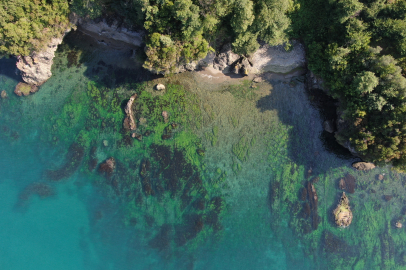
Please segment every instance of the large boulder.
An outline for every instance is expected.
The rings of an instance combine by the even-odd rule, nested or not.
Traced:
[[[305,52],[304,48],[302,44],[298,42],[292,42],[292,47],[290,51],[286,51],[282,45],[277,46],[273,46],[265,45],[259,49],[251,56],[250,61],[253,66],[252,68],[254,73],[272,72],[279,73],[288,73],[295,69],[300,68],[305,66]]]
[[[228,73],[230,72],[230,68],[235,62],[241,58],[239,55],[232,52],[231,44],[226,44],[223,48],[218,56],[214,59],[213,68],[219,70],[224,72],[222,73]]]
[[[55,55],[58,45],[62,43],[63,38],[71,29],[67,29],[65,33],[61,36],[52,38],[51,40],[43,50],[39,52],[34,52],[29,56],[19,57],[19,61],[18,61],[16,66],[21,72],[23,80],[28,84],[40,86],[52,76],[51,67],[53,63],[53,59]]]
[[[357,163],[353,163],[352,166],[353,167],[358,170],[360,170],[365,171],[373,169],[376,167],[373,163],[367,162],[355,162]]]
[[[349,205],[349,200],[345,194],[345,192],[344,191],[341,197],[337,206],[333,212],[335,220],[336,225],[343,228],[347,227],[351,224],[353,217],[353,215]]]

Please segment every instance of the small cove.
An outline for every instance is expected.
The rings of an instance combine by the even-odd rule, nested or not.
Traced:
[[[90,174],[84,171],[85,162],[71,175],[57,183],[44,177],[46,170],[58,168],[63,164],[70,143],[78,134],[78,130],[67,130],[66,137],[54,139],[44,122],[51,121],[52,114],[58,114],[73,94],[86,91],[88,80],[101,80],[111,90],[126,81],[118,75],[122,70],[105,59],[117,57],[117,52],[105,56],[105,51],[95,51],[91,61],[67,68],[66,52],[71,49],[64,49],[55,60],[54,75],[35,95],[19,99],[12,92],[17,82],[12,71],[12,60],[1,60],[1,77],[0,88],[7,91],[9,98],[0,102],[2,132],[0,136],[0,158],[3,169],[0,173],[3,209],[2,238],[9,241],[2,241],[0,264],[5,269],[325,269],[332,262],[345,268],[369,266],[371,270],[378,265],[401,265],[401,252],[384,251],[387,241],[402,249],[405,232],[393,229],[393,221],[401,218],[404,186],[404,176],[383,167],[370,172],[356,172],[349,166],[355,158],[342,158],[326,150],[322,140],[322,116],[309,100],[304,88],[303,77],[292,77],[287,81],[275,80],[273,76],[259,84],[241,80],[232,85],[207,83],[206,78],[198,73],[184,73],[165,78],[148,77],[152,83],[179,84],[197,97],[201,118],[200,125],[193,128],[204,149],[202,178],[226,203],[219,233],[206,231],[183,247],[176,247],[174,238],[170,238],[171,245],[162,250],[151,247],[151,241],[162,225],[160,214],[170,215],[169,206],[164,212],[160,203],[150,196],[145,196],[145,204],[136,210],[150,215],[155,213],[155,221],[150,224],[142,219],[132,226],[126,218],[126,194],[116,195],[102,183],[106,181],[95,171]],[[319,198],[319,214],[321,218],[318,229],[306,234],[300,231],[300,224],[308,221],[292,214],[292,209],[303,202],[298,201],[299,191],[307,181],[316,177],[320,180],[315,184]],[[336,182],[349,172],[357,178],[357,190],[350,198],[355,215],[353,224],[345,230],[337,229],[330,219],[339,194]],[[111,155],[119,153],[118,135],[106,131],[100,130],[95,143],[100,163]],[[42,198],[34,193],[21,208],[16,207],[20,195],[28,185],[38,182],[45,183],[54,189],[55,195]],[[326,231],[337,235],[336,250],[330,251]],[[377,255],[372,245],[378,245],[384,255],[381,260],[367,262],[368,258]],[[134,170],[138,171],[143,161],[141,156],[128,158],[128,162],[138,162]],[[125,76],[143,73],[136,70],[126,70]],[[389,202],[381,198],[383,194],[395,196]],[[386,175],[383,181],[375,180],[378,173]],[[177,203],[168,199],[173,205],[174,212],[178,213]],[[98,64],[103,53],[106,66]],[[125,163],[125,153],[116,160]],[[101,146],[104,139],[109,141],[109,147]],[[143,147],[141,143],[134,141],[133,147]],[[121,89],[123,93],[130,93],[132,89]],[[277,201],[271,199],[277,193],[279,197]],[[364,252],[367,257],[358,257]]]

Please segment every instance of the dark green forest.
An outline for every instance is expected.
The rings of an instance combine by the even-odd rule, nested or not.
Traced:
[[[58,35],[68,27],[68,18],[70,11],[91,19],[101,17],[112,18],[130,29],[146,29],[144,67],[158,71],[169,72],[179,63],[186,63],[203,58],[211,50],[218,51],[224,43],[231,43],[234,53],[248,56],[258,49],[260,42],[276,45],[284,44],[288,50],[290,38],[300,40],[305,45],[309,69],[323,80],[328,93],[339,100],[338,112],[343,120],[335,137],[342,144],[350,144],[364,159],[379,163],[392,162],[399,170],[406,170],[406,0],[193,0],[38,0],[7,0],[0,3],[0,54],[27,55],[42,48],[50,37]]]

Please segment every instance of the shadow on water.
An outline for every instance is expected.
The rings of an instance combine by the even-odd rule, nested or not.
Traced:
[[[17,81],[21,81],[22,80],[21,75],[19,71],[16,67],[16,63],[17,59],[14,57],[2,57],[4,58],[0,58],[0,75],[3,75],[8,77],[12,79]]]
[[[288,153],[290,159],[299,165],[304,165],[307,169],[312,168],[314,174],[325,173],[328,169],[348,165],[356,158],[346,149],[336,142],[334,135],[323,130],[321,126],[324,120],[336,119],[336,101],[320,90],[314,90],[302,91],[304,77],[296,77],[289,83],[278,81],[271,81],[273,88],[272,93],[258,100],[257,107],[260,111],[277,110],[280,121],[291,128],[289,132]]]
[[[124,84],[133,83],[139,83],[163,76],[154,74],[142,67],[142,62],[146,56],[141,48],[114,41],[109,41],[109,46],[103,40],[99,40],[92,36],[86,34],[80,31],[71,31],[64,39],[64,43],[58,47],[59,51],[67,52],[66,56],[68,62],[67,67],[86,65],[87,69],[83,74],[90,79],[110,88],[114,88]]]

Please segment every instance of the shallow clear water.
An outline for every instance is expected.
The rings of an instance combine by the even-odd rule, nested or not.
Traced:
[[[251,87],[250,82],[235,81],[243,87],[230,87],[211,84],[194,74],[182,74],[167,78],[159,78],[154,82],[177,83],[182,85],[198,99],[199,110],[193,132],[200,140],[206,154],[195,163],[209,198],[221,197],[224,202],[218,230],[206,218],[202,229],[195,223],[196,237],[191,238],[178,232],[189,228],[185,224],[189,213],[203,213],[193,210],[194,203],[182,209],[180,199],[166,191],[162,197],[145,195],[144,177],[140,177],[143,161],[151,149],[135,141],[132,147],[120,147],[118,127],[113,133],[102,123],[91,144],[85,147],[85,157],[77,168],[60,179],[52,180],[49,171],[64,167],[71,143],[84,140],[78,134],[85,129],[78,110],[69,110],[72,98],[87,90],[87,81],[100,79],[112,89],[122,85],[120,74],[128,74],[115,66],[114,60],[125,58],[126,52],[120,51],[109,54],[96,49],[83,65],[66,68],[66,52],[60,52],[55,60],[54,75],[36,94],[25,97],[17,97],[12,93],[17,82],[12,59],[0,59],[0,90],[6,90],[9,97],[0,101],[0,199],[1,203],[0,236],[0,269],[315,269],[403,269],[405,264],[403,260],[406,236],[403,230],[394,229],[394,221],[403,220],[404,176],[384,167],[368,172],[356,172],[349,165],[357,159],[335,145],[322,131],[322,118],[312,96],[304,90],[303,78],[287,81],[269,81]],[[357,179],[356,192],[349,195],[355,220],[348,229],[338,229],[331,220],[333,210],[341,193],[336,183],[349,172]],[[313,181],[318,195],[318,228],[314,228],[308,217],[303,216],[305,201],[300,201],[300,192],[308,181]],[[125,169],[115,174],[114,178],[104,177],[96,171],[87,171],[88,153],[93,146],[97,148],[93,155],[97,157],[98,166],[112,155]],[[124,186],[127,177],[141,178],[134,186],[137,197]],[[73,126],[61,135],[53,126],[63,127],[63,123]],[[60,113],[66,111],[71,114],[64,123],[58,122]],[[124,87],[119,89],[119,94],[130,96],[131,90]],[[116,112],[111,121],[118,115],[120,127],[125,113]],[[179,244],[179,235],[187,238],[186,243]],[[377,174],[384,174],[385,180],[377,180]],[[119,190],[114,188],[114,179],[118,179]],[[143,202],[138,205],[134,203],[141,195]],[[162,177],[153,174],[152,181],[157,181]],[[179,145],[184,142],[178,137],[174,139]],[[103,146],[103,140],[107,140],[110,146]],[[384,195],[394,196],[389,200],[384,199]],[[96,64],[101,58],[104,64]],[[241,152],[238,147],[249,150]],[[203,218],[211,213],[204,212]]]

